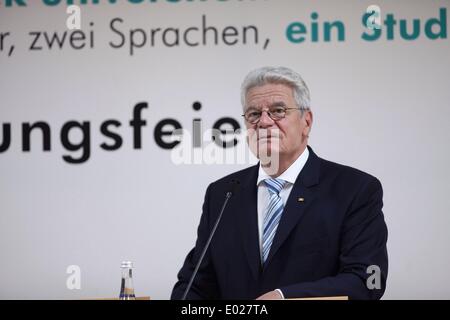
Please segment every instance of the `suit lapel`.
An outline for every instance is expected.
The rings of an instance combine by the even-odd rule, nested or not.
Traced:
[[[256,184],[258,172],[258,165],[253,167],[251,173],[242,184],[241,191],[237,194],[235,200],[238,205],[236,210],[237,214],[237,221],[240,231],[244,249],[248,264],[255,279],[257,279],[261,268],[258,234],[257,211],[257,188]]]
[[[309,205],[312,201],[315,195],[311,188],[313,186],[319,183],[320,160],[310,147],[308,145],[309,153],[309,157],[304,167],[298,176],[295,182],[287,201],[274,238],[270,250],[269,255],[264,265],[267,266],[272,258],[289,235],[292,230],[297,224],[305,213]]]

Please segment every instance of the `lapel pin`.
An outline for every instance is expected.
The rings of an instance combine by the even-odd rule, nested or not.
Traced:
[[[298,202],[303,202],[306,200],[302,197],[300,197],[296,200],[298,200]]]

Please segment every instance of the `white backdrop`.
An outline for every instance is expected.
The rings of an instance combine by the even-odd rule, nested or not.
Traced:
[[[310,144],[319,156],[359,168],[378,177],[384,186],[384,211],[389,231],[388,245],[390,266],[385,299],[438,298],[450,299],[450,222],[449,171],[450,77],[450,45],[448,37],[449,1],[339,1],[255,0],[151,2],[132,4],[127,1],[81,5],[82,32],[94,35],[94,44],[78,50],[66,45],[46,48],[44,31],[50,39],[54,32],[72,34],[66,27],[66,1],[54,6],[45,5],[45,1],[27,1],[27,6],[6,6],[7,1],[0,1],[0,34],[4,34],[0,54],[0,151],[0,200],[0,299],[70,299],[118,296],[120,281],[120,261],[128,259],[135,263],[135,289],[137,295],[149,295],[156,299],[167,299],[186,254],[194,244],[205,189],[209,183],[249,164],[197,165],[175,165],[171,160],[171,153],[156,144],[152,133],[158,122],[166,118],[176,119],[186,130],[191,130],[193,118],[201,118],[204,130],[211,128],[217,119],[228,116],[237,119],[242,126],[239,88],[244,75],[252,69],[265,65],[285,65],[300,72],[311,89],[314,122]],[[192,48],[182,42],[169,48],[162,41],[162,30],[155,33],[153,47],[150,40],[130,55],[129,47],[113,48],[110,43],[118,44],[123,38],[109,27],[114,17],[123,19],[115,27],[128,38],[130,29],[143,28],[150,39],[151,29],[196,27],[187,40],[200,42]],[[90,126],[90,157],[79,165],[66,162],[62,156],[80,157],[82,150],[68,151],[60,141],[61,127],[68,121],[88,121]],[[369,32],[361,22],[366,8],[372,4],[379,5],[383,19],[392,13],[397,21],[393,29],[393,39],[387,39],[387,26],[382,25],[382,36],[374,42],[361,39],[362,32]],[[33,131],[30,151],[23,151],[22,123],[48,122],[51,132],[50,151],[43,151],[41,132]],[[143,111],[142,144],[140,149],[133,149],[133,130],[129,124],[134,106],[142,101],[149,104]],[[119,121],[122,126],[109,128],[121,136],[123,143],[117,151],[105,151],[99,144],[114,142],[100,133],[101,123],[112,119]],[[227,37],[238,43],[228,46],[220,37],[216,46],[211,30],[202,44],[202,16],[208,25],[220,31],[233,25],[240,35]],[[345,28],[345,40],[338,42],[336,29],[327,43],[323,36],[323,23],[339,20]],[[292,22],[302,22],[308,31],[302,43],[291,43],[285,32]],[[78,265],[81,270],[81,289],[69,290],[66,286],[68,265]],[[415,40],[405,40],[399,35],[400,19],[404,19],[411,34],[414,19],[420,22],[420,33]],[[430,39],[424,31],[427,20],[440,18],[440,10],[446,13],[440,27],[434,26],[431,31],[442,34],[439,39]],[[258,33],[257,44],[250,31],[244,44],[241,29],[246,26],[256,26]],[[319,25],[319,41],[312,41],[312,21]],[[75,144],[83,137],[75,128],[68,137]],[[11,126],[10,145],[6,148],[5,123]],[[34,36],[30,32],[41,34],[34,47],[42,50],[30,50]],[[167,31],[167,42],[173,43],[174,31]],[[203,106],[196,112],[191,105],[198,100]],[[143,36],[135,32],[136,42]],[[310,18],[315,11],[319,18]]]

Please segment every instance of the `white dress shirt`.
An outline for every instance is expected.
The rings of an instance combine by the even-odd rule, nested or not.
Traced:
[[[262,260],[262,248],[263,226],[264,217],[267,212],[269,201],[269,192],[263,180],[271,178],[264,170],[260,163],[257,182],[258,189],[257,190],[257,202],[258,224],[260,252],[261,262]],[[279,194],[285,206],[290,193],[297,178],[304,166],[310,153],[307,147],[301,154],[280,176],[276,177],[287,182]],[[280,289],[276,289],[280,294],[284,298],[283,294]]]

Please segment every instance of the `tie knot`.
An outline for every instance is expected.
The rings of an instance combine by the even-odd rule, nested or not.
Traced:
[[[269,192],[272,193],[279,194],[279,193],[283,188],[286,183],[286,181],[281,179],[265,179],[264,182],[268,188]]]

